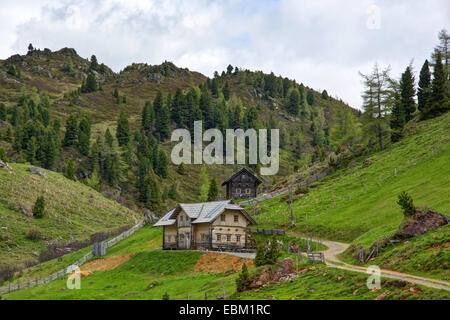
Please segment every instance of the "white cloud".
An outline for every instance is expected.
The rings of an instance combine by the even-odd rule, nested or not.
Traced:
[[[219,1],[197,0],[145,1],[133,0],[89,1],[85,0],[73,1],[0,1],[0,57],[5,58],[14,53],[24,53],[29,42],[40,48],[48,47],[54,50],[67,46],[74,47],[84,58],[96,53],[98,59],[117,71],[134,62],[157,64],[167,60],[211,76],[215,70],[222,71],[229,63],[254,70],[271,71],[291,78],[317,89],[324,89],[357,107],[361,104],[360,93],[362,89],[358,71],[369,72],[375,60],[382,65],[391,64],[394,76],[399,74],[414,57],[416,72],[437,42],[436,35],[441,28],[448,27],[450,4],[447,0],[415,1],[365,0],[361,1],[309,0],[252,1],[238,0]],[[380,30],[367,29],[367,7],[377,5],[380,9]]]

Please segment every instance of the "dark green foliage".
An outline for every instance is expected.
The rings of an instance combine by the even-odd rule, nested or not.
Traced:
[[[289,102],[287,108],[288,112],[294,116],[298,116],[300,107],[300,94],[298,90],[297,89],[293,89],[290,94],[289,97]]]
[[[128,144],[130,140],[130,128],[127,116],[124,112],[121,112],[120,115],[117,126],[116,136],[118,141],[119,146],[123,146]]]
[[[313,90],[308,90],[306,99],[308,104],[311,106],[314,104],[314,95],[312,91]]]
[[[212,178],[209,185],[208,196],[207,201],[217,201],[218,197],[218,189],[217,184],[215,178]]]
[[[76,146],[78,143],[78,130],[79,130],[77,117],[75,114],[71,114],[67,120],[66,123],[66,130],[65,135],[63,141],[63,146]]]
[[[167,178],[168,174],[168,160],[166,155],[164,151],[162,150],[160,150],[158,155],[158,159],[156,168],[155,169],[155,173],[159,176],[164,179]]]
[[[230,98],[230,87],[228,81],[226,81],[224,86],[222,90],[222,92],[224,96],[225,100],[227,100],[227,102]]]
[[[151,102],[147,101],[144,106],[142,113],[141,123],[142,129],[146,132],[151,132],[153,125],[155,117],[155,113]]]
[[[328,100],[329,96],[328,97],[328,92],[325,90],[323,90],[321,96],[322,94],[322,98],[325,100]]]
[[[403,74],[402,74],[400,82],[400,98],[403,111],[405,118],[405,122],[409,122],[412,118],[412,114],[416,111],[416,107],[414,98],[416,94],[415,85],[415,79],[412,71],[412,67],[408,66]]]
[[[87,77],[85,82],[83,81],[81,88],[81,92],[83,93],[87,93],[94,92],[98,91],[98,84],[93,73],[89,73]]]
[[[164,293],[163,297],[162,295],[162,300],[169,300],[170,298],[168,293],[166,293],[168,292]]]
[[[164,141],[169,137],[170,133],[170,111],[167,105],[163,103],[163,100],[161,91],[159,91],[154,101],[153,105],[155,112],[156,122],[155,124],[156,128],[156,132],[160,140],[160,141]]]
[[[432,87],[431,98],[431,110],[430,114],[433,116],[437,116],[441,114],[449,109],[449,103],[447,95],[447,82],[446,75],[442,61],[442,55],[440,51],[436,51],[436,58],[433,75],[434,76],[431,87]]]
[[[248,269],[245,263],[244,263],[242,267],[242,269],[239,275],[236,283],[238,292],[243,292],[248,286],[251,282],[251,279],[249,274]]]
[[[168,192],[168,197],[172,199],[172,200],[176,200],[177,198],[177,194],[176,185],[174,182],[170,187],[169,191]]]
[[[0,147],[0,160],[1,160],[5,162],[9,161],[8,160],[7,155],[4,148],[2,147]]]
[[[398,199],[397,203],[402,209],[405,217],[412,216],[415,214],[416,209],[413,203],[413,201],[412,197],[408,195],[404,190],[398,197]]]
[[[396,142],[401,139],[402,135],[403,128],[406,122],[405,117],[405,107],[401,99],[399,92],[398,91],[394,93],[394,101],[391,114],[390,122],[390,126],[392,130],[391,134],[391,138],[392,142]]]
[[[105,132],[105,141],[106,143],[110,148],[113,147],[114,138],[113,137],[108,127],[107,130]]]
[[[91,58],[90,70],[98,71],[99,69],[99,67],[97,59],[95,55],[92,55]]]
[[[256,266],[258,266],[270,264],[275,264],[277,261],[280,255],[278,248],[277,240],[276,236],[273,236],[268,245],[266,246],[262,244],[258,246],[256,253],[256,256],[254,261]]]
[[[181,164],[177,167],[177,172],[181,175],[185,175],[185,168],[183,163],[179,163]]]
[[[85,117],[80,121],[79,125],[78,144],[80,151],[83,155],[88,156],[89,154],[90,146],[91,128],[91,124],[89,118]]]
[[[68,159],[70,160],[68,161],[65,173],[65,177],[72,180],[74,177],[75,173],[74,164],[72,159]]]
[[[233,66],[231,64],[227,66],[227,74],[231,75],[229,74],[231,74],[233,70]]]
[[[431,98],[431,74],[429,68],[429,64],[428,60],[426,60],[420,72],[420,77],[419,77],[417,97],[418,97],[418,108],[421,113],[421,118],[425,119],[428,118],[429,107],[431,103],[430,96]]]
[[[40,230],[34,227],[28,231],[27,238],[28,239],[32,241],[36,241],[41,239],[42,238],[42,234],[41,234]]]
[[[43,218],[45,214],[45,199],[43,196],[39,196],[34,204],[32,212],[33,212],[33,216],[36,218]]]
[[[6,107],[4,103],[0,103],[0,120],[6,121],[7,117],[7,111]]]

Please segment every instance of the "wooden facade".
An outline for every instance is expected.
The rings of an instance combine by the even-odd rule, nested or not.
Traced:
[[[226,185],[226,199],[234,199],[253,198],[257,196],[258,192],[258,187],[262,182],[259,178],[254,175],[251,171],[245,168],[241,168],[241,169],[225,181],[222,186]]]
[[[244,209],[227,201],[221,202],[212,202],[217,205],[204,206],[211,203],[207,203],[187,206],[182,204],[170,212],[157,223],[154,226],[163,226],[163,249],[171,249],[175,250],[180,249],[187,250],[191,249],[204,250],[238,250],[247,248],[248,238],[248,225],[257,223],[246,213]]]

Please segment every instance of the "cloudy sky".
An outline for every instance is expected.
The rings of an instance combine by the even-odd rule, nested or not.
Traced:
[[[0,0],[0,60],[16,53],[24,54],[30,41],[36,48],[57,50],[63,47],[74,47],[82,57],[97,56],[98,60],[119,71],[133,62],[144,62],[156,65],[166,60],[212,77],[214,70],[223,71],[228,64],[253,70],[261,70],[292,78],[318,90],[326,89],[331,95],[336,96],[356,107],[361,105],[361,83],[358,71],[368,73],[376,61],[383,66],[392,65],[392,76],[397,76],[412,60],[416,73],[437,43],[437,33],[444,28],[450,31],[450,2],[446,0],[411,1],[405,0],[226,0],[219,1],[205,0],[170,1],[120,0],[101,1],[93,0],[56,1],[41,0]]]

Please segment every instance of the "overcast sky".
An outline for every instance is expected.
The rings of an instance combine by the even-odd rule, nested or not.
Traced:
[[[25,54],[30,41],[36,48],[57,50],[63,47],[74,47],[82,57],[97,56],[98,60],[119,71],[133,62],[145,62],[151,64],[159,64],[165,60],[212,77],[214,71],[223,71],[228,64],[252,70],[261,70],[292,78],[318,90],[327,89],[330,95],[341,98],[355,107],[361,107],[361,81],[357,71],[368,73],[376,61],[382,66],[392,65],[392,75],[397,77],[413,58],[416,74],[437,43],[437,33],[444,28],[450,31],[450,1],[446,0],[340,0],[230,0],[214,1],[210,0],[164,1],[126,0],[97,1],[93,0],[60,1],[35,0],[0,0],[0,58],[4,59],[15,53]]]

